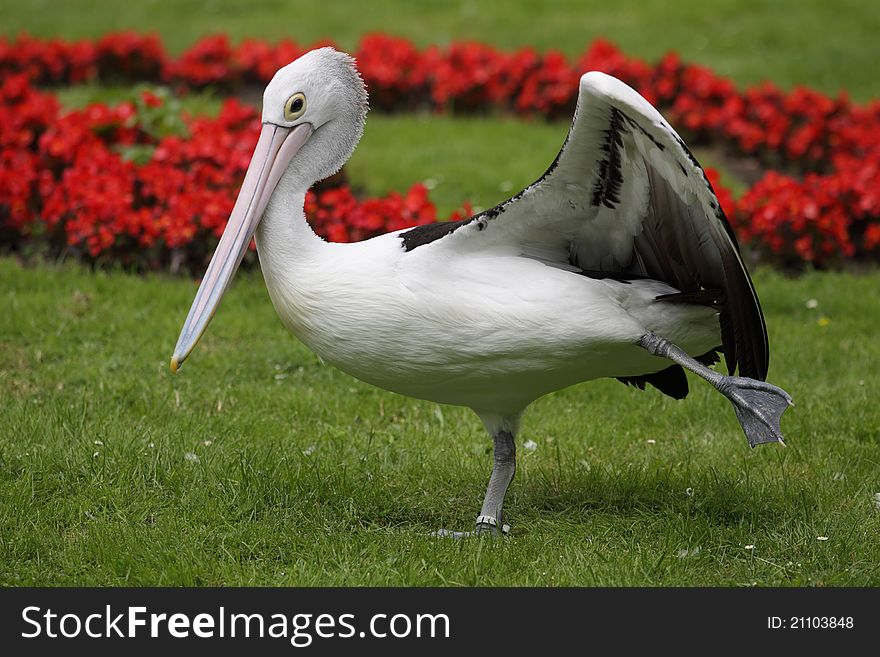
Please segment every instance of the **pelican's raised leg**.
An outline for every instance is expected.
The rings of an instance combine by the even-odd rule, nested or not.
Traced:
[[[751,378],[724,375],[700,363],[671,342],[649,331],[640,340],[638,344],[651,353],[671,360],[708,381],[730,400],[748,441],[751,447],[761,443],[776,442],[784,443],[780,425],[781,416],[788,407],[793,405],[790,395],[780,388],[771,384]]]
[[[460,538],[478,535],[491,535],[508,534],[509,526],[503,523],[503,505],[507,490],[514,477],[516,469],[516,458],[515,435],[518,424],[518,416],[514,419],[489,416],[481,414],[481,418],[493,437],[494,447],[493,468],[484,498],[483,504],[473,532],[459,532],[442,529],[436,532],[437,536]]]

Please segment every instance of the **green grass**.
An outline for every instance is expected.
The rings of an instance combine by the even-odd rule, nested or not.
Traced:
[[[280,326],[257,273],[239,277],[197,351],[179,376],[169,374],[167,360],[195,288],[192,281],[85,271],[74,266],[27,268],[0,259],[0,388],[0,580],[1,584],[239,584],[744,585],[875,585],[880,583],[880,514],[873,499],[880,486],[877,458],[880,415],[875,399],[880,348],[869,336],[878,320],[880,272],[860,277],[816,273],[793,280],[762,270],[757,278],[774,346],[770,378],[793,393],[798,405],[783,420],[789,444],[749,450],[725,399],[698,380],[684,403],[608,381],[584,384],[540,399],[525,417],[522,439],[538,443],[534,453],[520,448],[520,467],[508,498],[512,535],[500,542],[434,540],[428,534],[438,527],[467,528],[477,512],[491,464],[490,443],[470,411],[401,398],[365,385],[321,363]],[[806,308],[808,298],[818,299],[818,309]]]

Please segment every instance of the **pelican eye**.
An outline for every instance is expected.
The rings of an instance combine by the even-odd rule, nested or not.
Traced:
[[[291,121],[298,119],[304,113],[306,106],[306,99],[304,93],[297,93],[293,95],[286,101],[284,109],[284,120]]]

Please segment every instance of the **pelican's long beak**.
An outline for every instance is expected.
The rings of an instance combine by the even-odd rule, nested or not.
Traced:
[[[294,156],[313,133],[312,124],[304,123],[291,128],[265,123],[263,127],[250,164],[227,225],[198,290],[181,332],[171,360],[171,371],[176,372],[195,346],[212,318],[234,274],[238,268],[277,184]]]

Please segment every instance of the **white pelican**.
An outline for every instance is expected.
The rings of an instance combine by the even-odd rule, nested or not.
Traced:
[[[768,342],[762,312],[733,234],[705,174],[680,137],[647,101],[619,80],[595,71],[581,77],[577,107],[568,136],[557,158],[537,181],[502,204],[461,221],[418,226],[356,243],[327,243],[315,235],[304,218],[304,196],[311,185],[341,169],[361,138],[367,110],[367,92],[350,56],[322,47],[280,69],[264,91],[261,135],[226,229],[196,295],[173,354],[171,368],[176,371],[204,333],[254,234],[264,279],[276,311],[289,330],[327,362],[364,381],[404,395],[474,409],[494,441],[494,465],[475,532],[496,534],[502,527],[503,498],[515,472],[515,439],[524,408],[545,394],[585,380],[611,376],[641,388],[647,383],[678,399],[689,392],[684,367],[710,382],[731,401],[750,445],[782,440],[779,419],[792,400],[784,390],[764,382],[768,367]],[[723,351],[730,377],[709,368]]]

